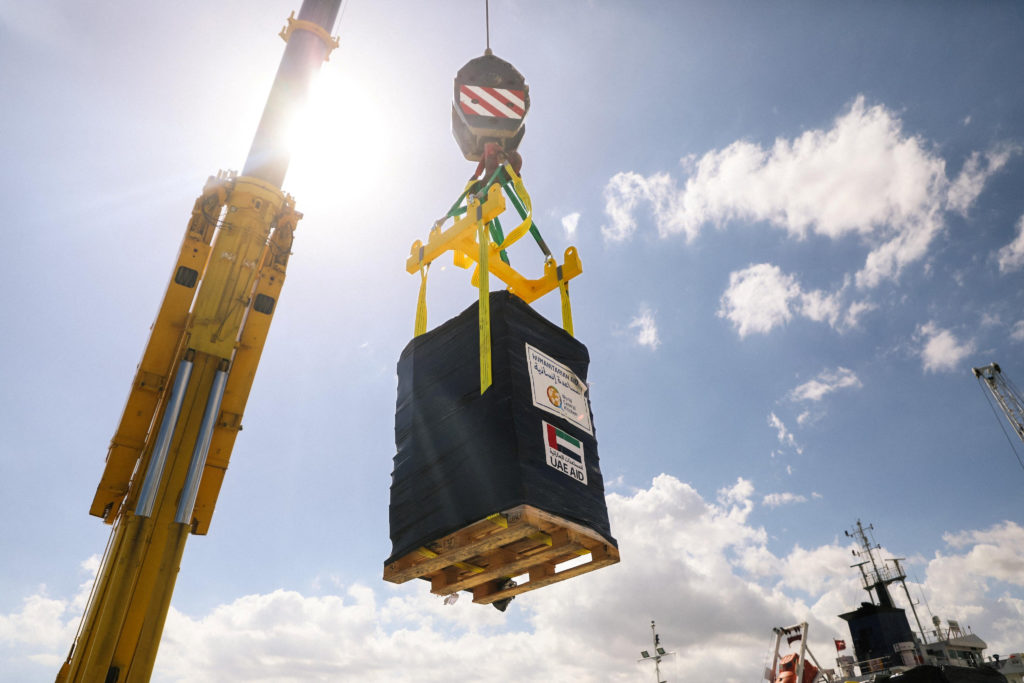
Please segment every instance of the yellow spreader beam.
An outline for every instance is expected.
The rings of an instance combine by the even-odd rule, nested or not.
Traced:
[[[426,245],[418,240],[413,243],[406,265],[407,272],[414,274],[447,251],[452,251],[457,265],[465,266],[468,261],[480,263],[480,244],[477,233],[480,222],[485,224],[502,214],[507,208],[500,184],[495,183],[490,186],[485,197],[468,199],[466,213],[445,230],[442,225],[435,225],[428,235]],[[508,239],[501,244],[488,240],[487,269],[508,286],[509,291],[530,303],[559,287],[558,264],[552,259],[545,260],[543,277],[530,280],[499,258],[499,253],[510,244]],[[562,280],[567,281],[582,273],[582,266],[576,248],[570,247],[565,250],[562,268]],[[478,205],[480,210],[480,217],[475,213]],[[474,276],[473,285],[478,285]]]

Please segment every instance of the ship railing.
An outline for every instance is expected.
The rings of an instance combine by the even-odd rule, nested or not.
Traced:
[[[906,578],[904,572],[886,565],[866,573],[862,575],[863,588],[868,589],[879,583],[890,583],[899,580],[903,580]]]

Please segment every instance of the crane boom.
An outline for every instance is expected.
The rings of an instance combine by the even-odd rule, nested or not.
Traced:
[[[992,363],[986,366],[978,368],[973,368],[973,373],[989,390],[1010,424],[1019,439],[1024,440],[1024,398],[1016,388],[1002,373],[1000,366],[996,363]]]
[[[210,178],[195,205],[166,291],[133,382],[122,417],[109,448],[105,468],[89,511],[113,527],[77,636],[56,680],[112,683],[149,681],[187,536],[207,532],[283,282],[299,213],[292,198],[281,190],[290,155],[283,139],[290,112],[305,100],[312,77],[338,43],[329,36],[342,0],[304,0],[297,19],[292,15],[281,35],[287,45],[241,177],[224,171]]]

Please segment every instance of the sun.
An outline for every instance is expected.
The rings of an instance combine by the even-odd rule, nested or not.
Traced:
[[[306,106],[297,112],[289,128],[288,143],[292,153],[285,189],[300,199],[303,195],[364,196],[382,184],[386,170],[393,157],[390,141],[388,116],[380,114],[383,110],[370,83],[340,69],[332,69],[329,64],[313,81]]]

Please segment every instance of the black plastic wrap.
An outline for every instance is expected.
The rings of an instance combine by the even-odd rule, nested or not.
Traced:
[[[948,666],[936,666],[922,665],[891,677],[892,683],[1004,683],[1008,679],[993,668],[986,666],[975,668]]]
[[[479,390],[478,304],[433,330],[413,339],[402,352],[398,365],[398,395],[395,426],[396,445],[389,512],[392,552],[385,565],[420,547],[492,514],[524,503],[587,527],[617,546],[611,535],[589,401],[585,394],[589,355],[584,345],[505,290],[490,293],[493,385],[481,396]],[[553,393],[544,385],[557,387]]]

